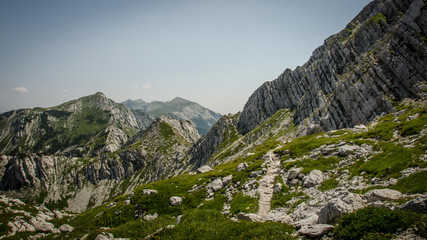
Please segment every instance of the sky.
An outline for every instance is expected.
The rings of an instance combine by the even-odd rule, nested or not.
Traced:
[[[0,113],[14,109],[55,106],[67,101],[98,92],[102,92],[115,101],[120,102],[130,99],[142,99],[146,101],[168,101],[178,97],[193,101],[222,114],[241,112],[249,96],[264,82],[274,80],[287,68],[293,69],[305,63],[317,47],[321,45],[327,37],[342,30],[370,1],[366,0],[162,0],[37,0],[1,0],[0,5]]]

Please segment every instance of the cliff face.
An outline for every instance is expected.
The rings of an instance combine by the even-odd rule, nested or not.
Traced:
[[[243,134],[248,133],[280,109],[290,109],[295,112],[294,123],[298,124],[306,121],[299,130],[301,134],[307,133],[309,126],[315,124],[323,130],[328,130],[349,127],[359,124],[365,124],[372,120],[378,115],[392,111],[393,107],[393,101],[405,98],[417,98],[425,95],[427,75],[427,23],[426,2],[422,0],[376,0],[367,5],[347,26],[343,31],[328,38],[322,46],[316,49],[307,63],[293,71],[288,69],[275,80],[270,82],[266,82],[251,95],[242,112],[237,125],[238,131]]]

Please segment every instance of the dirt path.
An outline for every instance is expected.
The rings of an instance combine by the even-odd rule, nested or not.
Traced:
[[[270,211],[271,205],[271,201],[273,194],[274,185],[274,181],[275,177],[279,174],[281,168],[281,164],[280,159],[273,153],[275,149],[269,151],[266,155],[267,172],[264,177],[260,180],[258,189],[257,190],[260,197],[259,201],[259,205],[258,216],[263,217]]]

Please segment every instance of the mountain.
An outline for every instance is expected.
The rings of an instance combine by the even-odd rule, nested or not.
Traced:
[[[133,110],[136,116],[140,118],[142,122],[148,123],[159,116],[164,115],[174,118],[182,120],[187,120],[193,122],[200,135],[203,135],[207,133],[215,122],[221,117],[221,115],[201,106],[201,105],[178,97],[170,101],[165,102],[155,101],[148,103],[140,99],[136,100],[128,100],[122,103],[124,105],[128,107]]]
[[[95,94],[70,101],[55,107],[47,108],[24,109],[8,112],[0,115],[0,153],[8,155],[29,154],[58,154],[67,156],[80,157],[92,156],[105,151],[111,152],[117,150],[127,141],[129,137],[134,135],[141,129],[137,120],[132,111],[126,107],[111,100],[101,93]]]
[[[425,0],[375,0],[366,6],[343,31],[327,39],[324,45],[317,49],[307,63],[293,71],[287,70],[275,80],[264,84],[253,93],[241,113],[222,116],[205,135],[199,138],[192,122],[161,116],[148,127],[132,136],[115,152],[104,151],[86,158],[72,158],[60,155],[22,154],[2,156],[0,160],[0,186],[3,191],[0,200],[0,235],[18,238],[39,237],[49,239],[111,239],[120,238],[143,239],[393,239],[425,239],[427,235],[426,221],[427,217],[427,106],[425,65],[427,57],[427,5]],[[34,206],[34,202],[45,205]]]
[[[101,204],[112,196],[131,192],[137,186],[147,182],[156,181],[176,175],[188,169],[189,166],[183,159],[191,145],[199,138],[197,131],[192,123],[183,120],[181,121],[162,116],[152,123],[149,127],[130,138],[125,145],[115,152],[105,152],[86,158],[69,157],[57,155],[28,154],[24,156],[10,156],[4,155],[0,157],[2,171],[1,175],[0,190],[5,191],[16,190],[9,194],[31,202],[45,203],[47,206],[74,211],[82,211],[89,207]],[[35,195],[39,196],[37,200],[31,197]]]

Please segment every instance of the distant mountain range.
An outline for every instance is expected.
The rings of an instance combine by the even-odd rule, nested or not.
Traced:
[[[212,126],[221,116],[220,114],[210,110],[194,102],[192,102],[182,98],[177,97],[172,100],[164,102],[158,101],[146,102],[141,99],[125,101],[121,103],[134,111],[136,117],[144,124],[148,124],[161,115],[169,116],[175,119],[192,121],[200,135],[205,135],[209,131]]]

